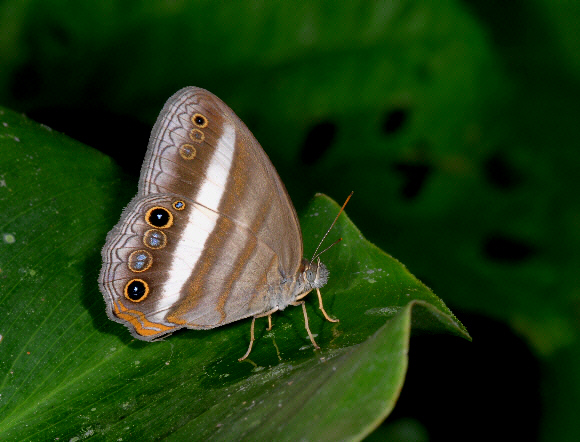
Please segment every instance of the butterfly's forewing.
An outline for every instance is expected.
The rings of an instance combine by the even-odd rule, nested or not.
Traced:
[[[271,162],[250,131],[231,109],[216,96],[201,88],[189,87],[176,92],[166,103],[153,129],[139,184],[139,193],[143,195],[166,193],[178,194],[189,198],[245,225],[274,250],[280,259],[282,270],[289,275],[294,275],[302,259],[302,240],[297,215],[284,186]],[[196,116],[202,118],[196,123]]]
[[[279,286],[282,279],[296,273],[302,258],[301,234],[295,211],[275,170],[256,140],[237,116],[220,100],[209,92],[196,88],[185,88],[169,99],[161,113],[153,130],[139,185],[139,193],[124,211],[120,221],[110,233],[103,251],[104,262],[100,281],[111,318],[128,326],[137,338],[150,340],[182,327],[211,328],[269,310],[269,286]]]

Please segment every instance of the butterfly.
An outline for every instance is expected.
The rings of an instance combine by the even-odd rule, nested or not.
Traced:
[[[310,330],[303,298],[313,290],[317,291],[320,309],[327,320],[337,322],[325,312],[319,289],[327,283],[329,272],[316,253],[310,261],[303,257],[302,235],[297,215],[285,187],[268,157],[248,128],[223,101],[208,91],[194,87],[186,87],[173,95],[165,104],[153,128],[140,176],[137,194],[124,210],[118,223],[109,233],[102,254],[103,261],[99,284],[106,303],[109,318],[128,327],[134,337],[146,341],[156,340],[181,328],[210,329],[252,316],[250,345],[242,360],[250,354],[254,340],[255,318],[267,317],[271,329],[271,314],[290,306],[302,306],[307,333],[315,349],[319,349]]]

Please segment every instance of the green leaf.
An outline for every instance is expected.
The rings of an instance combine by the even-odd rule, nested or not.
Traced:
[[[392,410],[404,382],[411,325],[421,331],[444,331],[469,338],[468,333],[443,302],[394,259],[367,241],[346,216],[342,214],[330,238],[341,236],[343,241],[323,255],[332,277],[322,292],[327,312],[341,319],[339,323],[325,322],[314,298],[307,300],[310,326],[322,350],[314,351],[305,331],[302,310],[292,307],[274,316],[274,330],[266,332],[266,319],[257,320],[257,338],[250,360],[237,362],[248,346],[250,321],[242,321],[210,331],[182,331],[161,342],[151,343],[133,340],[126,328],[108,319],[97,282],[105,236],[136,189],[136,183],[128,181],[106,156],[5,109],[0,115],[0,234],[0,430],[3,440],[82,439],[96,434],[106,439],[145,437],[150,440],[168,436],[172,440],[266,438],[295,440],[307,437],[313,440],[360,439],[371,432]],[[326,196],[317,195],[301,218],[307,256],[311,253],[340,207]]]
[[[36,116],[93,146],[124,153],[137,168],[143,147],[133,121],[110,117],[114,114],[152,123],[166,97],[185,85],[204,86],[225,100],[252,129],[276,165],[297,207],[303,209],[315,189],[341,199],[353,189],[357,192],[348,213],[367,236],[403,261],[439,291],[453,308],[472,313],[477,318],[470,330],[483,322],[472,360],[446,358],[445,366],[464,366],[466,401],[454,398],[421,416],[423,408],[409,398],[412,388],[406,389],[409,418],[398,429],[418,426],[433,436],[439,430],[459,421],[471,428],[486,428],[485,413],[472,413],[462,422],[457,411],[482,407],[502,410],[497,398],[513,393],[525,415],[539,418],[512,424],[514,435],[522,426],[544,440],[580,440],[575,404],[580,403],[580,322],[578,318],[580,193],[578,175],[580,41],[577,26],[580,2],[504,2],[501,8],[489,1],[324,2],[317,0],[299,2],[195,1],[167,2],[66,2],[51,0],[25,2],[11,0],[0,5],[0,102]],[[535,360],[523,371],[504,359],[514,370],[490,370],[482,361],[496,360],[501,348],[519,362],[518,347],[528,350]],[[135,187],[135,180],[128,182],[126,198],[113,189],[109,205],[111,225]],[[335,128],[313,143],[304,142],[321,127]],[[128,135],[121,139],[111,127],[116,124]],[[448,393],[443,376],[435,384]],[[518,385],[537,400],[520,395]],[[99,135],[115,133],[115,142]],[[479,379],[486,378],[490,388],[486,391]],[[509,328],[496,329],[498,320]],[[95,313],[103,308],[95,301]]]

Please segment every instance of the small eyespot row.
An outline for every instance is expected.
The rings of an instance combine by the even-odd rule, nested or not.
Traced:
[[[200,130],[208,126],[208,122],[207,118],[203,115],[199,113],[195,113],[191,118],[191,120],[195,127],[190,131],[189,136],[190,140],[194,143],[200,144],[204,141],[205,137],[204,131]],[[187,144],[182,144],[179,148],[179,153],[182,158],[186,160],[192,160],[196,157],[197,151],[193,144],[185,143]]]
[[[140,302],[144,300],[148,296],[149,292],[149,286],[147,282],[141,279],[136,278],[129,281],[126,285],[124,289],[124,294],[125,298],[132,302]]]

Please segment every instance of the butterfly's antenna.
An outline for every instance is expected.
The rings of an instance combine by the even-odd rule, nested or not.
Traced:
[[[343,238],[341,237],[325,249],[324,250],[320,252],[311,259],[314,260],[321,256],[324,253],[332,247],[341,242]]]
[[[313,262],[316,257],[323,253],[331,247],[342,240],[342,238],[341,238],[329,247],[319,254],[317,255],[318,250],[329,233],[334,226],[340,215],[344,209],[346,205],[352,196],[354,192],[355,191],[352,191],[344,203],[333,222],[323,237],[315,251],[312,259],[311,262]]]

